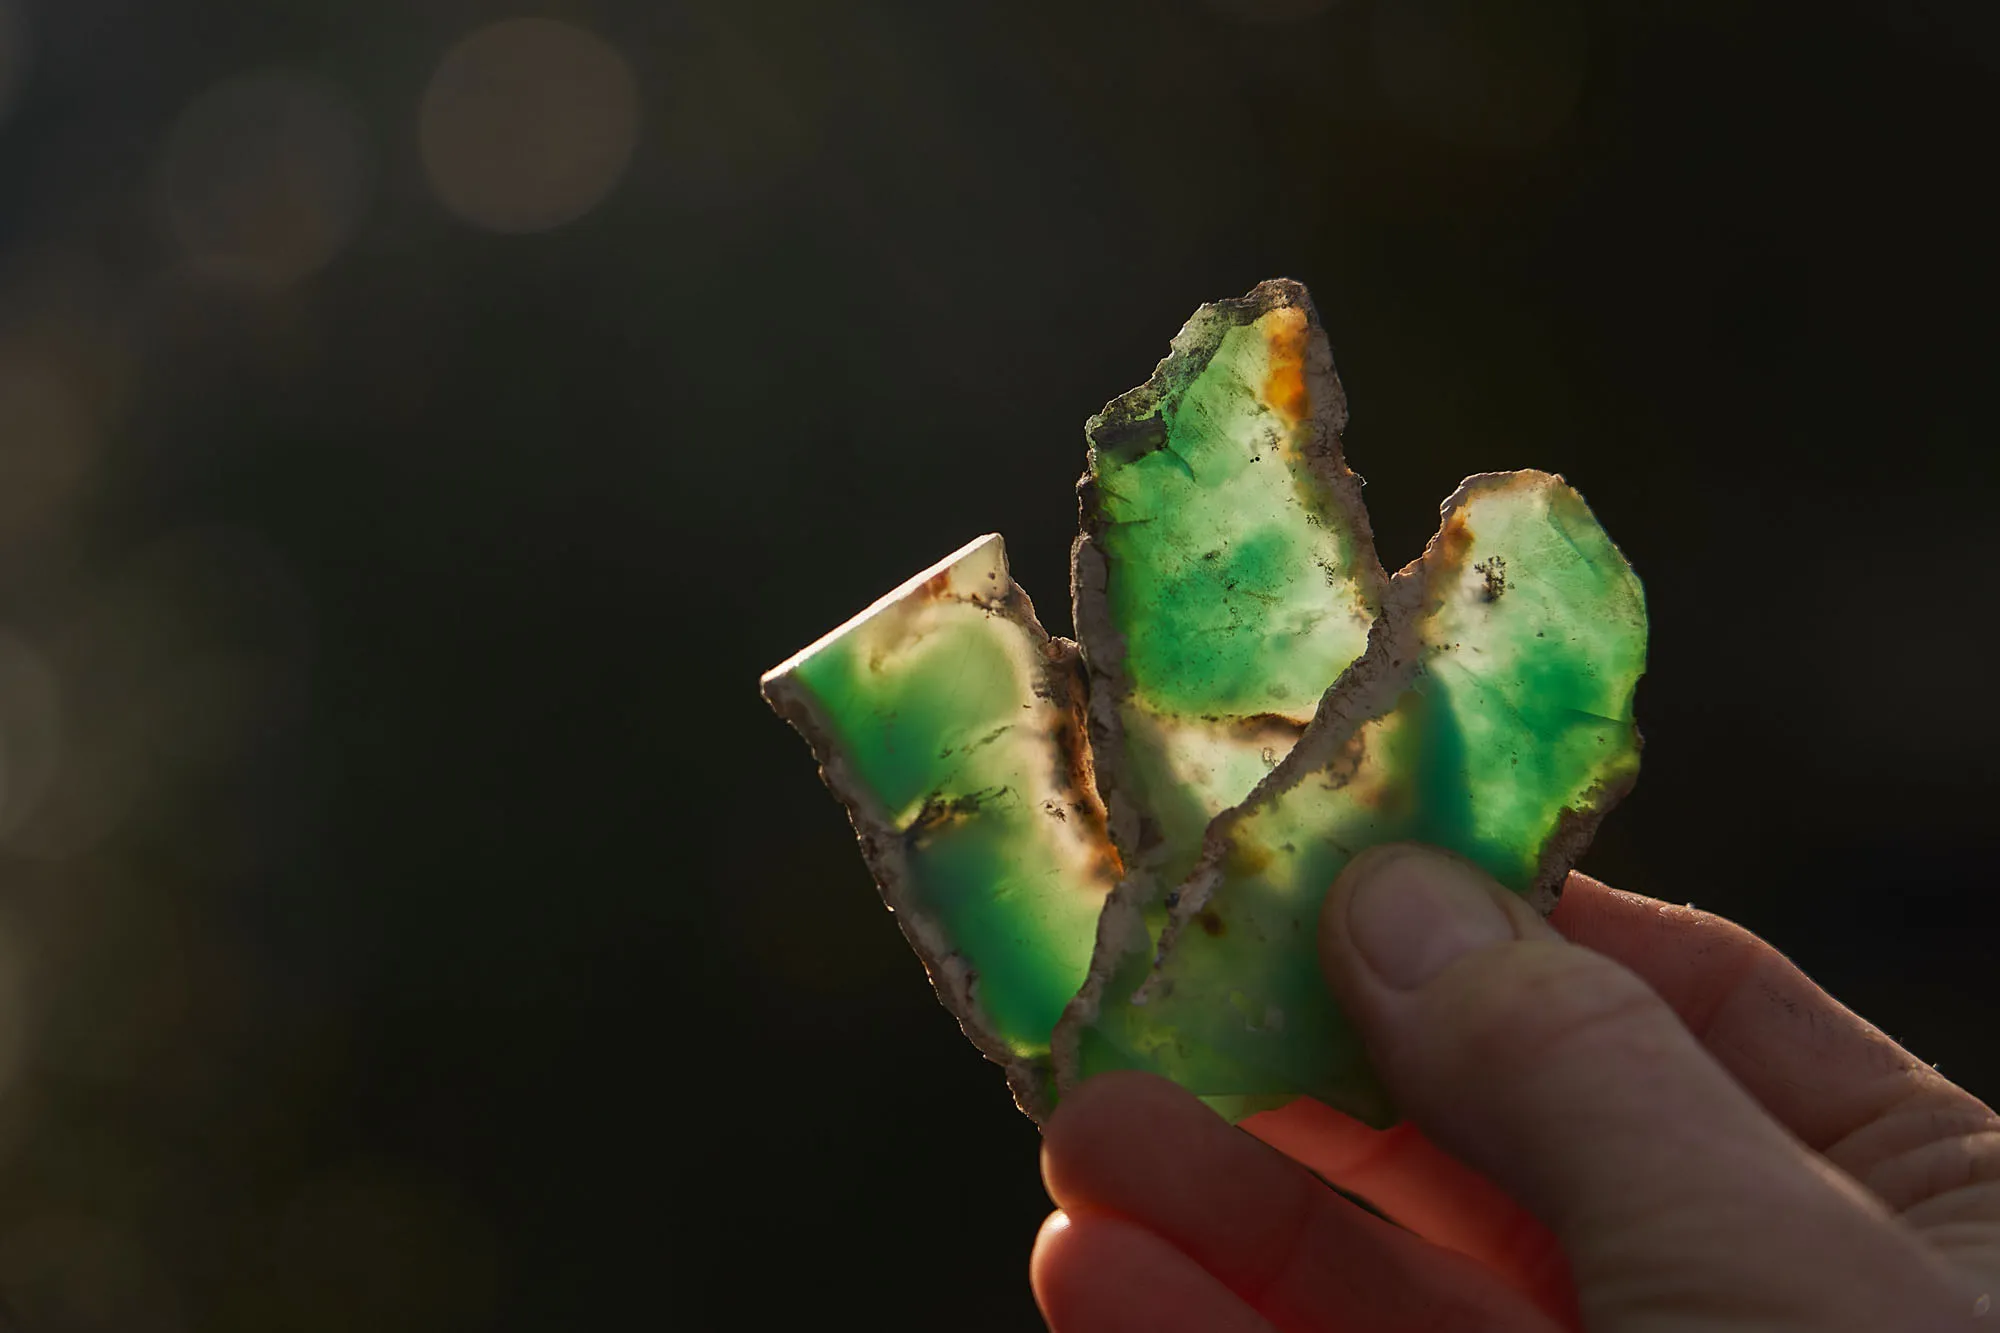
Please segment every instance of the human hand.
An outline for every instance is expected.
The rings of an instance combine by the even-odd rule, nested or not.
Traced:
[[[1594,1333],[1927,1333],[2000,1327],[2000,1117],[1825,994],[1767,944],[1725,920],[1572,877],[1550,922],[1461,862],[1418,847],[1385,847],[1358,857],[1329,895],[1320,925],[1323,967],[1411,1123],[1380,1133],[1308,1101],[1248,1120],[1239,1133],[1171,1083],[1142,1074],[1106,1074],[1076,1090],[1046,1128],[1042,1171],[1058,1210],[1038,1236],[1030,1269],[1036,1297],[1056,1333],[1252,1333],[1547,1333],[1580,1327]],[[1385,1222],[1321,1184],[1313,1171],[1405,1224]]]

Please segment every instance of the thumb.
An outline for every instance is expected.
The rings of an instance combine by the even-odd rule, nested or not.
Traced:
[[[1713,1060],[1667,1005],[1636,975],[1611,960],[1563,940],[1532,908],[1463,861],[1423,848],[1399,845],[1374,849],[1353,861],[1328,897],[1321,923],[1322,958],[1329,982],[1359,1028],[1391,1093],[1432,1139],[1506,1189],[1553,1230],[1569,1257],[1586,1321],[1593,1328],[1650,1327],[1652,1318],[1773,1317],[1769,1327],[1899,1327],[1942,1294],[1934,1263],[1876,1200],[1787,1133]],[[1871,1310],[1894,1314],[1902,1323],[1867,1324]]]

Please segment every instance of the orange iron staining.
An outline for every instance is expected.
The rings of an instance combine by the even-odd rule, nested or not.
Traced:
[[[1287,426],[1296,427],[1311,413],[1311,402],[1304,371],[1308,328],[1305,311],[1296,305],[1272,311],[1263,321],[1270,365],[1260,392],[1264,402],[1285,418]]]

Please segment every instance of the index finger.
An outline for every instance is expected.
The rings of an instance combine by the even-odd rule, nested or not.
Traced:
[[[1804,1142],[1880,1193],[1899,1210],[1917,1201],[1889,1196],[1872,1177],[1891,1158],[1992,1123],[1994,1113],[1822,990],[1775,948],[1739,925],[1709,913],[1614,889],[1572,872],[1550,920],[1570,940],[1615,959],[1653,986],[1721,1065],[1774,1116]]]

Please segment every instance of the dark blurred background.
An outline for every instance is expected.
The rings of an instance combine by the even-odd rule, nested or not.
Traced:
[[[1994,1017],[1994,601],[1995,129],[2000,126],[2000,14],[1988,0],[1372,0],[573,0],[0,0],[0,1291],[24,1330],[546,1329],[623,1316],[670,1328],[864,1320],[878,1328],[1033,1328],[1023,1260],[1042,1211],[1034,1131],[934,1002],[798,741],[757,700],[757,673],[976,533],[1000,530],[1051,628],[1062,628],[1083,418],[1146,374],[1193,307],[1283,274],[1311,284],[1353,404],[1348,444],[1391,564],[1413,557],[1463,473],[1537,465],[1577,483],[1648,582],[1654,625],[1646,778],[1585,862],[1613,883],[1736,916],[1974,1093],[2000,1097]]]

